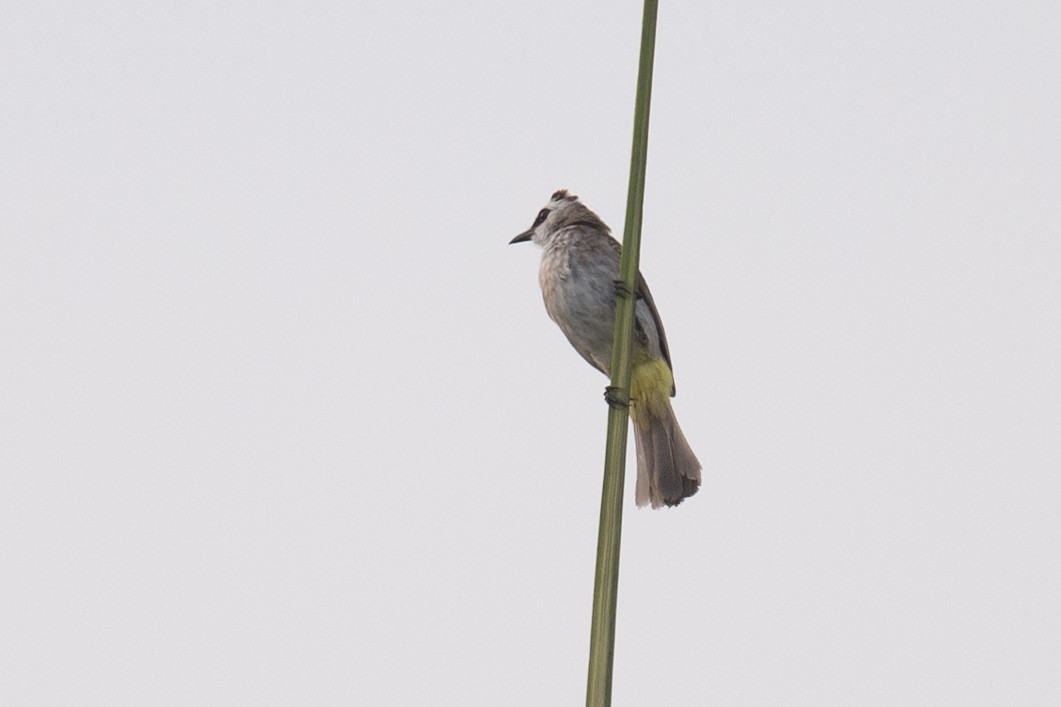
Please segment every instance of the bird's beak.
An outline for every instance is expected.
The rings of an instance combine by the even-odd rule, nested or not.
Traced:
[[[532,239],[534,233],[533,229],[532,229],[520,234],[511,240],[509,244],[512,244],[529,241]]]

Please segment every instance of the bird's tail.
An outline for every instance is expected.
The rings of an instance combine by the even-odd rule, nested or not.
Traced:
[[[701,465],[689,445],[677,421],[670,403],[673,380],[670,370],[665,361],[657,358],[635,363],[631,378],[631,416],[633,420],[637,463],[636,502],[639,507],[651,502],[653,508],[678,505],[681,501],[697,492],[701,481]]]

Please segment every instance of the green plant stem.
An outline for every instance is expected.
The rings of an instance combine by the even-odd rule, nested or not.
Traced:
[[[657,7],[657,0],[645,0],[635,107],[632,155],[620,272],[621,285],[617,302],[611,366],[611,395],[595,577],[586,704],[593,707],[610,705],[613,667],[624,480],[628,425],[629,386],[632,367],[632,339],[636,299],[635,284],[639,266],[640,239],[647,158],[647,146]]]

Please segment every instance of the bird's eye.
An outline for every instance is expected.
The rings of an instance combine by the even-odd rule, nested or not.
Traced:
[[[538,214],[532,228],[536,228],[544,222],[547,218],[550,212],[549,209],[543,208]]]

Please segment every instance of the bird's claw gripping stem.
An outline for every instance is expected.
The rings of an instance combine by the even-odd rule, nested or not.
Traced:
[[[624,389],[614,386],[609,386],[605,388],[604,397],[609,406],[615,408],[629,408],[629,402]]]
[[[614,281],[615,292],[618,298],[628,298],[632,296],[632,291],[623,280],[619,279],[615,280]]]

